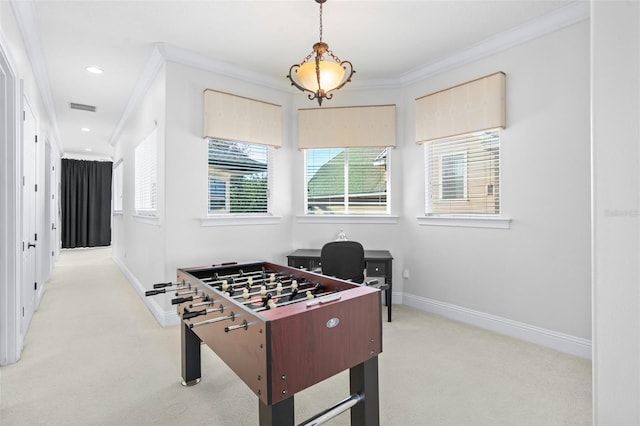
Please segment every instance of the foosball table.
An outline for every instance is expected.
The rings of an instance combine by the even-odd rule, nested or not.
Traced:
[[[294,394],[349,368],[350,395],[300,425],[320,425],[350,408],[351,425],[375,426],[379,424],[378,357],[382,350],[381,298],[380,290],[311,272],[266,262],[250,262],[177,269],[177,282],[154,284],[154,289],[146,292],[147,296],[171,292],[175,296],[172,300],[182,320],[181,329],[182,383],[187,386],[199,383],[201,378],[201,342],[205,343],[231,368],[259,398],[259,426],[276,426],[294,425]]]

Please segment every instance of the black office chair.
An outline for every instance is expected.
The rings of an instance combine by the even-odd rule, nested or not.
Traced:
[[[324,245],[321,250],[321,266],[322,274],[331,276],[346,280],[350,280],[361,285],[364,281],[364,272],[365,268],[364,251],[362,244],[354,241],[332,241]]]
[[[381,290],[388,290],[388,286],[386,283],[380,284],[376,278],[365,282],[364,272],[365,268],[365,260],[364,249],[361,243],[355,241],[343,240],[339,240],[326,243],[321,250],[321,268],[322,274],[331,276],[380,289]]]

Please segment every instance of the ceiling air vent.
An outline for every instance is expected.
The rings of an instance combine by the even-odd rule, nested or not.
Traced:
[[[93,112],[97,111],[95,106],[82,104],[70,102],[70,108],[73,109],[85,111]]]

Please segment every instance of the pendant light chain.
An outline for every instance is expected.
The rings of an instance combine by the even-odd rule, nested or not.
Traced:
[[[323,30],[322,16],[323,12],[323,5],[324,4],[320,3],[320,13],[319,11],[320,23],[319,30],[320,40],[318,41],[322,42]]]

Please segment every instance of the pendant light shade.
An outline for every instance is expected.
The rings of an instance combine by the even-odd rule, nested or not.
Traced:
[[[351,80],[352,76],[355,72],[352,65],[349,61],[342,61],[330,50],[328,45],[322,41],[322,9],[323,3],[327,0],[315,0],[320,6],[320,41],[314,44],[312,52],[299,64],[294,64],[291,68],[287,76],[293,85],[302,91],[311,93],[308,96],[310,100],[317,99],[321,107],[323,99],[331,99],[333,96],[332,91],[339,89]]]
[[[299,67],[296,72],[301,84],[308,90],[315,93],[321,89],[327,92],[333,90],[342,82],[346,70],[340,65],[334,62],[323,60],[318,63],[320,78],[320,83],[319,85],[316,70],[316,66],[315,62],[308,62]]]

